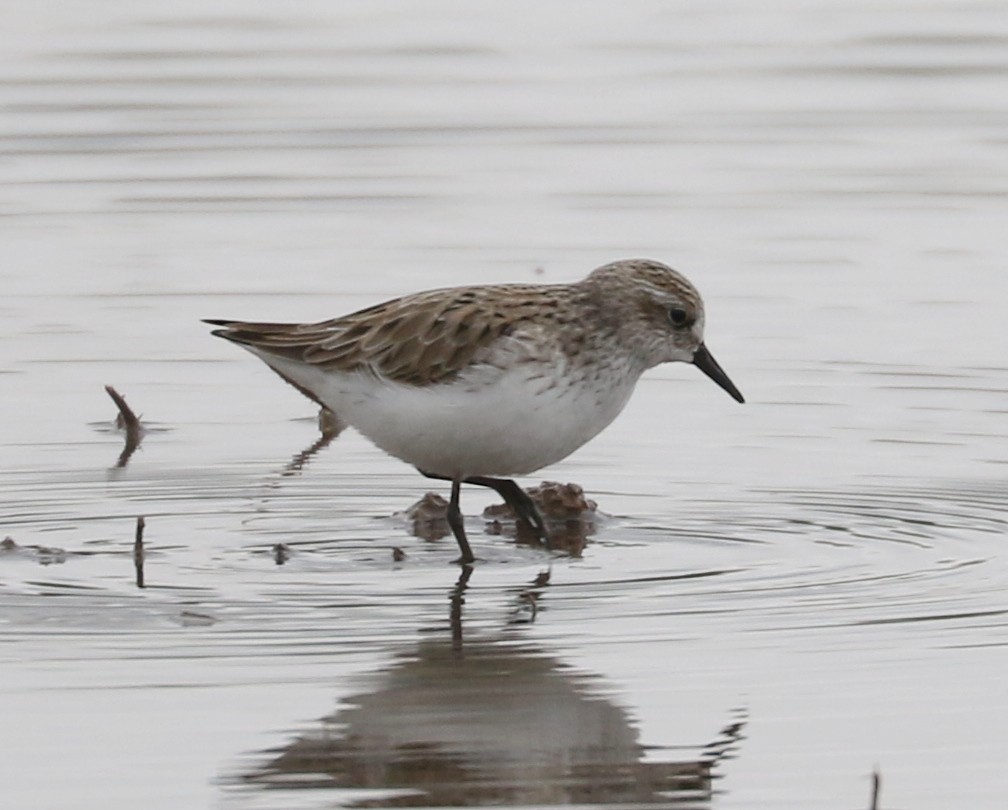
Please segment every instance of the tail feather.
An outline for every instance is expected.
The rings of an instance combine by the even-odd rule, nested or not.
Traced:
[[[304,351],[323,338],[332,333],[328,323],[308,324],[256,322],[235,321],[222,319],[204,319],[203,322],[223,328],[213,330],[211,334],[241,345],[249,346],[286,357],[300,359]]]
[[[318,338],[296,333],[306,325],[279,323],[264,323],[237,321],[221,319],[204,319],[203,322],[223,328],[213,330],[211,334],[249,348],[266,362],[267,366],[285,381],[307,397],[325,408],[326,404],[312,391],[290,376],[270,360],[270,355],[274,355],[278,358],[301,359],[305,349]]]

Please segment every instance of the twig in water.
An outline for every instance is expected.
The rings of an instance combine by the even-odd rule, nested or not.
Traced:
[[[141,516],[137,516],[135,538],[133,553],[134,563],[136,574],[136,584],[138,588],[145,588],[144,575],[144,559],[143,534],[145,526],[145,519]]]
[[[878,767],[876,766],[872,774],[872,789],[871,802],[869,810],[879,810],[879,803],[878,805],[881,782],[881,775]]]
[[[125,467],[130,457],[139,445],[143,437],[143,428],[140,420],[130,408],[123,397],[111,385],[106,385],[105,389],[116,405],[119,411],[116,418],[116,426],[124,430],[126,437],[125,446],[116,463],[116,467]]]

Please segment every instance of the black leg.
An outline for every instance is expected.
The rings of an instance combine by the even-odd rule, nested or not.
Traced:
[[[480,476],[474,476],[462,480],[461,482],[487,487],[497,492],[516,514],[517,519],[525,520],[539,538],[549,547],[549,534],[540,512],[531,498],[514,480]],[[457,514],[458,529],[453,521],[451,503],[458,507],[457,491],[460,481],[435,473],[430,473],[418,468],[419,472],[426,477],[438,480],[452,480],[452,501],[449,506],[448,521],[463,552],[463,556],[460,562],[468,563],[474,561],[462,527],[461,511]]]
[[[541,540],[548,542],[549,538],[545,523],[536,505],[529,495],[512,480],[478,476],[465,479],[465,482],[490,488],[497,492],[511,508],[515,513],[517,518],[525,520]]]
[[[464,529],[464,520],[459,506],[461,479],[453,479],[452,483],[450,500],[446,517],[461,551],[460,564],[467,565],[473,563],[475,559],[468,542]]]

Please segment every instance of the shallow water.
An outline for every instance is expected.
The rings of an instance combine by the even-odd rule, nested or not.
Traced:
[[[696,7],[639,0],[621,4],[302,3],[293,11],[268,3],[89,4],[59,9],[20,5],[5,17],[0,245],[0,533],[19,545],[0,552],[3,795],[12,807],[293,807],[504,805],[864,808],[878,767],[882,808],[1001,808],[1008,793],[1006,535],[1005,194],[1008,190],[1008,16],[999,2],[709,4]],[[453,541],[413,538],[401,513],[432,485],[350,432],[308,455],[318,438],[312,407],[249,356],[207,335],[201,316],[311,321],[416,289],[474,282],[572,279],[613,258],[637,255],[664,259],[690,275],[708,300],[707,342],[749,401],[741,408],[690,367],[660,367],[645,377],[623,416],[594,442],[540,477],[579,482],[604,514],[580,555],[550,554],[483,531],[487,492],[465,492],[463,503],[480,564],[461,581]],[[105,384],[115,384],[149,427],[143,443],[124,468]],[[146,587],[134,585],[133,535],[136,516],[146,516]]]

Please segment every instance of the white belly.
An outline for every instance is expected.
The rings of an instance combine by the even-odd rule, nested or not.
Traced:
[[[461,478],[477,475],[506,476],[527,474],[565,458],[604,429],[624,409],[640,373],[625,367],[611,367],[569,377],[564,373],[565,361],[559,357],[546,366],[522,364],[503,370],[496,367],[481,367],[451,382],[424,387],[400,384],[362,372],[324,372],[315,367],[264,357],[269,363],[314,392],[329,408],[386,452],[426,472]]]

